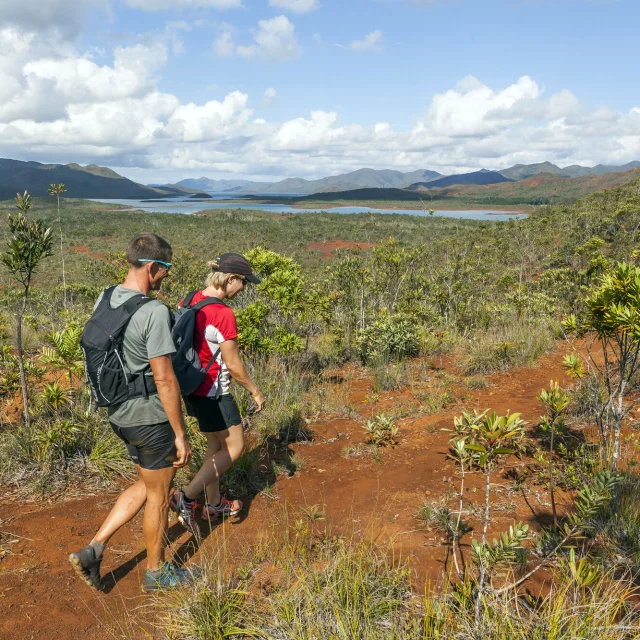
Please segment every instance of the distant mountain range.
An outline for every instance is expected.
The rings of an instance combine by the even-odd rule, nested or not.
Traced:
[[[541,173],[547,173],[562,177],[583,177],[591,175],[602,175],[610,173],[622,173],[640,167],[640,162],[635,161],[619,166],[609,166],[600,164],[594,167],[585,167],[578,165],[572,165],[562,168],[549,162],[526,165],[517,165],[499,172],[505,177],[515,181],[522,180]]]
[[[640,166],[640,162],[633,162],[620,166],[597,165],[596,167],[586,167],[575,165],[561,168],[549,162],[528,165],[517,165],[501,171],[492,171],[484,169],[474,172],[444,176],[436,171],[424,170],[405,172],[393,170],[379,170],[368,168],[315,180],[307,180],[299,177],[289,178],[276,182],[255,182],[244,180],[213,180],[205,177],[183,180],[174,185],[163,185],[163,188],[171,187],[195,189],[211,193],[261,194],[278,195],[295,194],[303,196],[307,195],[343,192],[362,189],[412,189],[416,190],[442,188],[454,185],[487,185],[522,180],[538,174],[545,173],[568,178],[624,172]]]
[[[254,182],[243,180],[214,180],[204,177],[197,179],[189,179],[183,180],[172,186],[185,187],[218,193],[225,193],[234,192],[244,194],[297,194],[304,195],[337,191],[344,191],[362,188],[374,188],[405,187],[414,182],[421,181],[426,182],[443,176],[438,172],[426,170],[419,170],[405,173],[393,170],[379,170],[364,168],[359,170],[344,174],[322,178],[317,180],[308,180],[301,178],[289,178],[276,182]]]
[[[47,196],[49,185],[63,183],[67,190],[65,196],[79,198],[97,198],[134,199],[155,198],[184,192],[179,190],[166,188],[158,189],[141,185],[121,176],[110,169],[95,165],[81,166],[74,163],[65,165],[28,162],[6,159],[0,159],[0,200],[12,199],[19,192],[29,191],[32,196]]]
[[[422,192],[469,186],[485,187],[505,185],[503,191],[518,192],[518,183],[538,175],[567,179],[623,173],[640,166],[640,162],[632,162],[622,166],[598,165],[594,167],[570,166],[561,168],[549,162],[516,166],[500,171],[483,170],[446,176],[431,170],[419,170],[407,172],[366,168],[343,174],[312,180],[294,177],[275,182],[259,182],[247,180],[216,180],[207,178],[185,179],[176,184],[160,185],[142,185],[128,179],[107,168],[95,165],[81,166],[74,163],[63,165],[0,159],[0,200],[13,198],[17,192],[28,190],[33,196],[45,196],[51,183],[64,183],[67,189],[66,197],[89,198],[139,199],[170,197],[178,195],[225,193],[230,195],[263,194],[273,196],[291,194],[307,195],[321,194],[324,201],[335,195],[364,189],[373,191],[367,197],[372,200],[377,192],[382,200],[390,195],[387,190]],[[411,195],[403,194],[402,199],[410,199]],[[508,184],[513,184],[514,188],[507,188]]]

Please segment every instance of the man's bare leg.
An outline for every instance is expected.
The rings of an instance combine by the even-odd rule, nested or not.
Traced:
[[[159,569],[164,562],[164,543],[168,525],[169,493],[176,471],[173,467],[154,470],[140,469],[140,474],[146,489],[146,503],[143,522],[143,531],[147,552],[147,570],[152,571]]]
[[[93,539],[102,545],[105,546],[116,531],[135,517],[145,503],[147,495],[146,488],[143,480],[140,475],[141,471],[140,467],[137,467],[140,478],[121,494],[97,533]]]

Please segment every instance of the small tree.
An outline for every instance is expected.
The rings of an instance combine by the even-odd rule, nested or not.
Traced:
[[[552,509],[554,527],[558,528],[558,520],[555,499],[553,468],[554,440],[557,427],[564,430],[564,424],[561,417],[568,407],[569,401],[569,396],[565,393],[561,391],[557,381],[551,381],[549,390],[542,389],[537,399],[547,408],[548,415],[543,417],[541,423],[541,427],[550,432],[549,456],[549,465],[548,470],[549,474],[550,494]]]
[[[22,325],[34,272],[41,261],[53,253],[52,246],[53,242],[50,228],[45,228],[40,220],[29,220],[26,216],[31,206],[31,196],[25,191],[23,195],[17,194],[15,201],[19,212],[15,215],[9,215],[9,232],[13,235],[8,244],[7,250],[0,258],[11,275],[19,281],[23,288],[22,298],[17,313],[17,326],[16,337],[20,375],[24,407],[25,426],[30,427],[30,418],[28,402],[28,393],[25,373],[23,344],[22,337]]]
[[[638,400],[628,401],[627,395],[630,382],[640,368],[640,268],[627,263],[618,263],[611,271],[603,276],[599,287],[585,301],[586,310],[579,316],[572,315],[563,322],[566,332],[580,335],[595,334],[603,356],[603,363],[599,364],[589,353],[589,362],[604,380],[607,397],[602,411],[612,417],[614,430],[612,443],[610,437],[608,423],[604,425],[602,434],[613,471],[617,469],[620,452],[620,437],[623,420]]]
[[[486,411],[481,414],[464,414],[454,422],[457,433],[465,438],[464,448],[471,452],[475,464],[485,471],[485,506],[482,539],[480,544],[473,540],[473,551],[479,566],[478,591],[475,608],[476,622],[479,617],[481,599],[484,588],[486,574],[490,564],[496,564],[515,557],[515,552],[526,538],[528,526],[518,524],[492,546],[487,545],[487,532],[490,520],[490,501],[491,473],[500,456],[517,453],[520,449],[524,433],[524,421],[519,418],[521,414],[517,413],[498,416],[495,412],[487,416]]]
[[[60,214],[60,196],[66,192],[65,185],[61,183],[59,184],[50,184],[48,191],[49,195],[57,197],[57,207],[58,215],[57,220],[60,230],[60,247],[62,267],[63,293],[63,305],[66,310],[67,304],[67,296],[66,283],[65,266],[63,246],[63,235],[62,224]]]

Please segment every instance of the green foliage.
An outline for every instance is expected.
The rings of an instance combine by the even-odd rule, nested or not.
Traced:
[[[71,324],[61,331],[53,331],[49,336],[50,347],[46,346],[42,348],[42,352],[41,361],[55,369],[64,371],[68,373],[70,385],[72,382],[72,376],[79,374],[83,371],[83,367],[82,350],[80,345],[80,341],[82,333],[82,326]]]
[[[465,447],[471,454],[475,462],[479,467],[484,468],[495,459],[503,455],[519,453],[521,447],[521,441],[524,435],[524,421],[520,419],[520,413],[509,414],[499,417],[495,411],[487,416],[487,411],[480,413],[476,412],[472,414],[466,412],[454,419],[455,432],[468,438]]]
[[[367,421],[367,424],[363,428],[367,434],[369,443],[379,447],[393,446],[398,444],[399,429],[395,424],[395,420],[390,416],[379,412],[372,420]]]
[[[472,542],[472,559],[479,565],[484,565],[488,571],[517,562],[521,563],[526,562],[526,555],[522,553],[525,549],[523,543],[529,539],[529,526],[522,523],[518,523],[509,527],[508,531],[501,533],[498,539],[494,539],[491,545],[487,544],[483,545],[473,538]]]
[[[386,361],[393,357],[399,358],[418,355],[419,349],[419,340],[415,320],[406,314],[395,314],[387,317],[382,317],[367,326],[361,334],[358,340],[358,345],[360,357],[363,363],[369,363],[378,358],[382,358]]]
[[[69,404],[69,398],[65,389],[57,382],[48,383],[43,386],[42,393],[42,398],[47,405],[55,412],[61,409],[66,408]]]
[[[9,215],[9,232],[13,236],[10,240],[6,251],[0,258],[9,272],[26,288],[30,286],[33,274],[42,260],[53,254],[53,242],[51,229],[45,227],[41,220],[31,220],[26,216],[31,206],[31,196],[27,192],[16,195],[16,205],[19,211],[16,215]]]
[[[305,350],[309,335],[320,328],[328,318],[329,304],[327,296],[321,295],[316,288],[308,284],[302,274],[301,267],[293,260],[269,250],[258,247],[245,254],[255,272],[261,275],[263,279],[252,299],[246,305],[237,310],[237,318],[240,347],[248,354],[266,354],[275,353],[285,358],[289,358]]]
[[[563,322],[566,332],[581,335],[592,333],[597,336],[604,356],[603,366],[594,365],[605,384],[608,396],[605,406],[600,409],[599,414],[610,413],[613,419],[613,442],[610,438],[608,423],[600,424],[603,441],[610,455],[611,467],[616,470],[620,452],[620,436],[623,420],[634,404],[627,401],[630,382],[640,370],[640,267],[619,261],[613,268],[602,276],[598,288],[585,298],[585,311],[578,316],[572,314]]]
[[[576,379],[583,378],[585,374],[583,363],[580,357],[574,354],[569,354],[564,357],[563,362],[564,367],[566,371],[570,374],[572,378]]]
[[[576,561],[575,549],[571,548],[569,551],[569,559],[560,558],[560,569],[580,588],[585,589],[594,585],[601,577],[602,573],[600,569],[589,561],[585,556]]]

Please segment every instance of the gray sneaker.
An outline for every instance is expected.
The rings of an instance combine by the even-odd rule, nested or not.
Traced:
[[[77,552],[71,553],[69,557],[69,561],[74,569],[83,580],[91,587],[99,591],[103,590],[104,586],[100,574],[100,565],[102,561],[102,556],[96,557],[94,548],[89,545]]]
[[[152,592],[162,590],[169,590],[191,585],[195,579],[200,575],[200,570],[195,568],[191,570],[178,567],[166,561],[158,572],[153,572],[147,571],[143,579],[142,588],[143,592]]]

